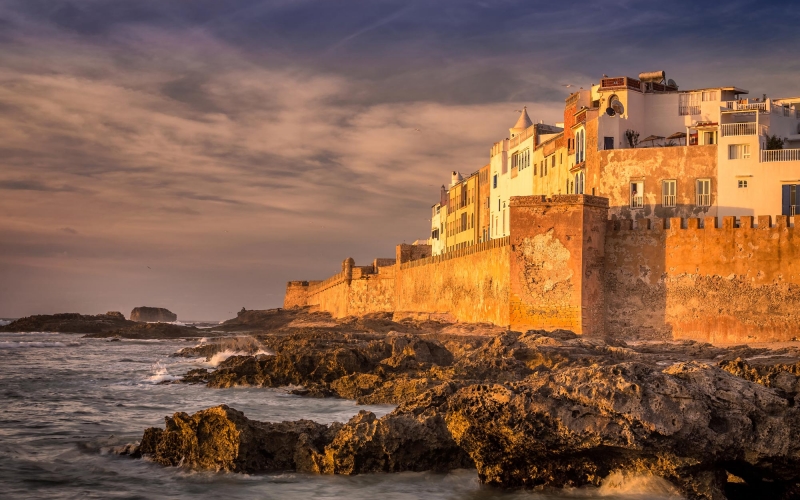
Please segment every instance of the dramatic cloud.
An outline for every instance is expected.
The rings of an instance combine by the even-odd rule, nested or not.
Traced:
[[[379,256],[393,256],[395,243],[427,237],[429,208],[452,169],[471,173],[487,163],[491,143],[504,138],[520,106],[527,103],[535,121],[560,122],[566,84],[588,86],[603,73],[635,75],[642,70],[664,69],[684,87],[735,84],[757,93],[796,94],[798,12],[790,3],[730,2],[723,7],[680,2],[657,8],[636,2],[441,2],[197,1],[18,0],[0,4],[0,317],[63,311],[94,312],[145,305],[167,306],[186,319],[223,319],[240,308],[278,307],[286,279],[326,278],[347,255],[363,263]]]

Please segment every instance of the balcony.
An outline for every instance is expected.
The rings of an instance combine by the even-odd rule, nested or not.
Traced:
[[[760,125],[755,122],[746,122],[744,123],[736,123],[722,124],[720,127],[722,137],[739,136],[752,136],[759,135],[759,130],[764,129],[764,125]]]
[[[762,150],[760,162],[777,162],[800,161],[800,149],[783,149],[779,150]]]
[[[724,101],[722,104],[723,108],[728,110],[739,111],[762,111],[766,112],[768,108],[766,102],[751,102],[748,100],[743,100],[739,101]]]
[[[637,196],[632,196],[631,198],[631,202],[630,206],[632,209],[636,209],[643,208],[643,195],[639,195]]]

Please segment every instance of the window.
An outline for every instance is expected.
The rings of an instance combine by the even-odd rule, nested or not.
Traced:
[[[710,189],[711,179],[698,179],[696,182],[696,205],[699,206],[706,207],[711,206],[711,196]]]
[[[700,101],[701,95],[698,93],[681,93],[679,96],[679,116],[695,115],[700,114]]]
[[[604,150],[613,150],[614,148],[614,137],[604,137]]]
[[[498,177],[496,173],[493,177],[493,188],[497,189],[497,185]]]
[[[551,158],[551,168],[555,168],[555,162],[556,158],[554,154]]]
[[[794,184],[784,184],[782,187],[782,215],[794,217],[800,212],[800,189],[800,185]]]
[[[579,164],[585,161],[585,131],[580,129],[576,135],[576,164]]]
[[[676,207],[676,180],[663,180],[662,183],[662,207]]]
[[[716,144],[716,132],[712,131],[708,131],[704,132],[704,144],[707,145],[712,145]]]
[[[630,183],[630,208],[636,209],[643,208],[643,196],[644,190],[643,185],[643,181],[635,181]]]
[[[500,211],[501,200],[499,198],[498,201],[498,211]]]
[[[717,91],[703,91],[702,94],[702,100],[703,102],[712,101],[716,101],[717,99]]]
[[[584,194],[584,181],[585,177],[583,172],[580,172],[575,175],[575,179],[573,187],[574,189],[574,194]]]
[[[750,149],[749,144],[730,144],[729,147],[729,160],[746,159],[750,159]]]
[[[461,224],[460,231],[465,231],[467,228],[467,215],[466,213],[462,213],[461,216]]]
[[[738,180],[738,188],[742,189],[743,188],[747,188],[748,186],[748,181],[743,179],[739,179],[741,180]]]

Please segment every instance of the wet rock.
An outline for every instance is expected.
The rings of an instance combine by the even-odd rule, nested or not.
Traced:
[[[132,310],[130,317],[131,321],[143,322],[173,322],[177,321],[177,315],[165,308],[147,307],[137,307]]]
[[[157,463],[169,466],[182,466],[191,469],[242,472],[295,470],[294,456],[298,450],[301,436],[305,436],[301,446],[321,445],[330,440],[329,427],[307,420],[292,422],[268,423],[249,420],[241,412],[223,405],[197,412],[191,416],[185,413],[177,413],[165,419],[166,429],[150,428],[145,431],[139,448],[130,454],[147,456]]]
[[[127,320],[119,312],[111,312],[106,314],[92,315],[83,315],[76,313],[66,313],[50,315],[36,315],[18,319],[5,326],[0,326],[0,331],[13,332],[37,332],[35,331],[70,333],[97,333],[108,332],[135,325],[135,323]]]
[[[754,498],[763,498],[763,483],[782,495],[796,487],[800,462],[800,413],[774,391],[733,376],[713,366],[696,362],[674,364],[663,371],[640,363],[629,362],[609,366],[569,368],[510,385],[476,385],[464,388],[449,399],[446,423],[456,442],[472,456],[482,482],[502,486],[565,486],[598,485],[601,479],[615,471],[649,472],[678,485],[689,498],[716,499],[725,497],[728,472],[744,479]]]
[[[201,330],[191,326],[190,327],[165,323],[151,323],[130,322],[122,328],[109,331],[104,331],[85,335],[86,338],[110,338],[114,337],[132,339],[160,339],[193,338],[202,337],[210,335],[207,331]]]
[[[166,429],[152,428],[146,429],[139,447],[123,449],[117,452],[135,457],[145,456],[162,465],[181,466],[191,469],[242,472],[260,472],[290,470],[334,474],[356,474],[368,472],[389,472],[435,470],[449,470],[472,465],[470,459],[452,440],[441,416],[434,413],[417,416],[407,413],[391,414],[379,419],[370,412],[362,411],[345,424],[335,423],[328,426],[305,420],[291,422],[271,423],[249,420],[240,412],[224,405],[191,414],[177,413],[165,419]]]

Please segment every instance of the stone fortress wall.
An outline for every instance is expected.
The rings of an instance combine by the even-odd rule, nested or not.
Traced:
[[[342,271],[322,282],[296,281],[288,282],[284,308],[308,306],[341,317],[378,312],[393,312],[396,319],[409,317],[492,323],[517,330],[562,328],[590,336],[610,336],[625,339],[691,339],[716,342],[780,341],[800,337],[800,228],[791,227],[787,217],[683,218],[608,221],[608,199],[586,195],[514,197],[510,204],[510,236],[432,258],[426,245],[398,245],[396,259],[376,259],[372,266],[356,267],[351,258],[342,263]]]

